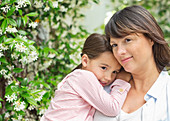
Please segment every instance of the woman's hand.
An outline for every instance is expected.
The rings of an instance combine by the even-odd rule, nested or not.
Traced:
[[[131,73],[127,72],[123,69],[117,74],[116,79],[121,79],[128,82],[132,79],[132,77]]]

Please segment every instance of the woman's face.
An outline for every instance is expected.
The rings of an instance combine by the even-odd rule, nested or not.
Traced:
[[[135,34],[134,32],[133,34],[131,34],[122,38],[113,38],[113,36],[110,40],[110,43],[112,47],[113,51],[114,54],[119,63],[123,66],[126,71],[133,73],[139,72],[137,71],[145,70],[144,68],[150,65],[151,66],[150,64],[153,64],[154,60],[153,62],[154,59],[152,51],[152,45],[154,44],[153,41],[152,41],[144,36],[143,34],[139,33]]]

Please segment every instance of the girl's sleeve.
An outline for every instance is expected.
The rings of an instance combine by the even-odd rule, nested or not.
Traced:
[[[116,116],[119,112],[123,104],[128,92],[130,88],[130,84],[122,80],[118,79],[117,78],[111,86],[111,93],[109,94],[104,90],[102,86],[97,79],[93,73],[88,71],[80,70],[82,71],[78,71],[69,77],[69,81],[68,82],[75,92],[76,92],[87,102],[96,109],[108,116]]]

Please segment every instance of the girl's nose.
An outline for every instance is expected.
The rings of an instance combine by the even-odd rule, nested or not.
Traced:
[[[106,84],[107,83],[109,82],[112,81],[112,75],[111,74],[107,74],[105,77]]]

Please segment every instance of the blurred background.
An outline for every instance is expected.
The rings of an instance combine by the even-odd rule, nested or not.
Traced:
[[[147,9],[156,19],[164,32],[165,38],[168,43],[170,42],[170,0],[56,0],[2,0],[0,3],[0,121],[38,121],[48,107],[51,99],[54,95],[54,91],[57,89],[57,85],[63,78],[67,74],[80,63],[80,57],[81,49],[86,38],[88,36],[92,33],[99,33],[104,34],[104,29],[105,25],[113,14],[117,11],[131,5],[140,5]]]

